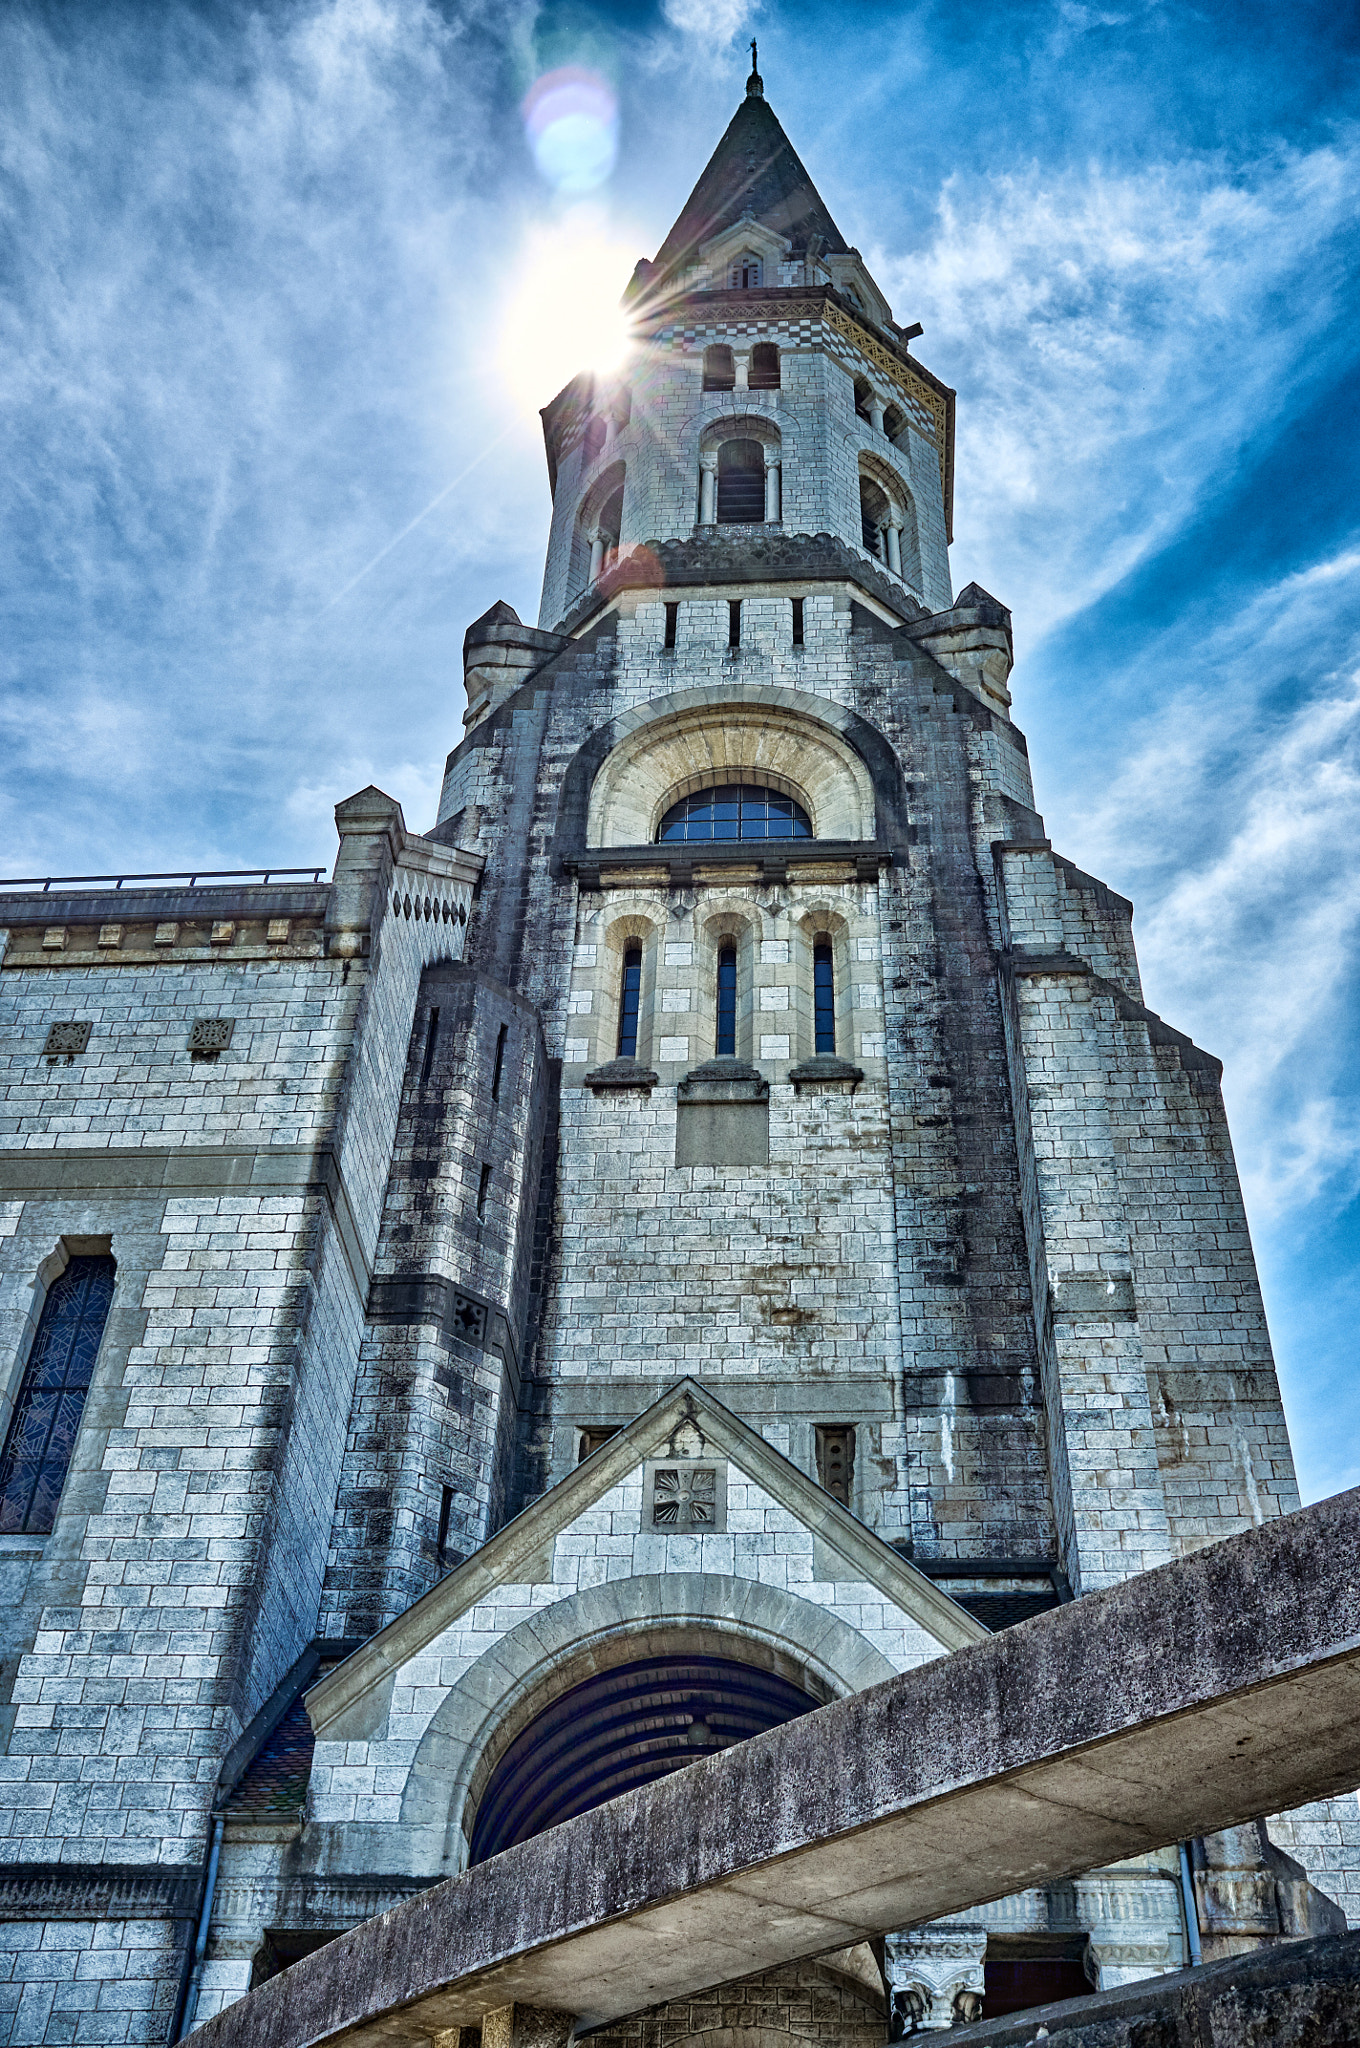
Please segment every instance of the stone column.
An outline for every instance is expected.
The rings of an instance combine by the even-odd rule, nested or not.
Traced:
[[[889,1933],[885,1942],[885,1972],[889,1987],[892,2039],[933,2031],[943,2031],[978,2018],[985,1988],[983,1964],[987,1941],[986,1928],[980,1925],[940,1921],[903,1933]]]
[[[901,544],[902,514],[895,507],[890,510],[889,520],[885,530],[887,565],[892,572],[900,577],[902,573]]]
[[[874,431],[880,434],[884,434],[885,402],[876,392],[871,392],[867,401],[870,423]]]
[[[541,2008],[517,2003],[493,2009],[484,2014],[480,2031],[481,2048],[568,2048],[575,2025],[575,2015],[548,2008]],[[441,2030],[432,2036],[432,2048],[473,2048],[477,2030],[464,2026]]]
[[[765,502],[764,517],[766,523],[778,523],[781,518],[781,483],[780,450],[767,444],[764,448],[765,480]]]
[[[745,390],[749,388],[748,381],[749,363],[750,359],[749,352],[744,350],[734,350],[734,374],[736,390]]]
[[[703,526],[713,526],[716,522],[716,494],[718,455],[717,450],[706,450],[700,454],[701,471],[699,523]]]
[[[589,581],[593,583],[598,580],[602,570],[604,554],[604,539],[602,533],[597,530],[589,535],[590,549]]]

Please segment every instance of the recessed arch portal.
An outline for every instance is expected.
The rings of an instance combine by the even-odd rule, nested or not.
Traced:
[[[644,845],[655,841],[664,817],[688,795],[723,785],[758,785],[793,799],[820,839],[859,840],[874,836],[876,792],[862,758],[826,723],[771,702],[734,699],[716,705],[710,702],[655,719],[621,741],[602,764],[590,796],[587,843],[594,846]]]
[[[678,1646],[596,1672],[551,1698],[506,1749],[484,1787],[472,1828],[468,1862],[475,1863],[623,1793],[652,1782],[699,1759],[813,1710],[821,1702],[788,1677],[731,1656],[691,1653]]]

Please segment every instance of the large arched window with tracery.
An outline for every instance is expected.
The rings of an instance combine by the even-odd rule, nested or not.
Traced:
[[[812,838],[812,825],[806,812],[795,798],[761,785],[731,784],[694,792],[670,807],[661,820],[657,836],[659,841],[702,841]]]
[[[19,1391],[0,1467],[0,1534],[47,1534],[54,1528],[58,1503],[67,1475],[114,1291],[115,1262],[111,1256],[74,1256],[48,1292]]]

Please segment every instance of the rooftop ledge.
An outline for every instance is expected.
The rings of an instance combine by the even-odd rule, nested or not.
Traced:
[[[848,867],[857,881],[877,881],[881,869],[893,865],[894,853],[880,841],[811,840],[711,842],[667,842],[653,845],[588,849],[576,855],[560,855],[557,872],[574,875],[581,889],[596,891],[606,887],[635,886],[643,876],[653,875],[668,888],[730,883],[733,869],[755,870],[763,882],[786,882],[792,869]]]

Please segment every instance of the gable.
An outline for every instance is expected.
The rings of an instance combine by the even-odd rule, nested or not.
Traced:
[[[519,1603],[543,1610],[577,1596],[584,1583],[685,1574],[777,1584],[828,1612],[859,1616],[860,1633],[887,1658],[878,1676],[985,1638],[988,1631],[698,1383],[684,1379],[313,1689],[307,1706],[317,1732],[370,1724],[394,1677],[474,1610],[485,1611],[484,1631],[504,1605],[505,1588],[527,1589]],[[655,1519],[661,1470],[676,1476],[661,1486],[663,1501],[685,1493],[696,1471],[712,1471],[713,1522],[699,1527],[685,1511],[672,1524]]]

